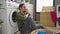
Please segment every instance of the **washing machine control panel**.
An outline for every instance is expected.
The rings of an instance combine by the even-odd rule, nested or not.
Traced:
[[[17,7],[16,3],[8,2],[7,5],[8,8],[17,8]]]
[[[13,5],[11,3],[7,3],[7,7],[9,8],[13,8]]]

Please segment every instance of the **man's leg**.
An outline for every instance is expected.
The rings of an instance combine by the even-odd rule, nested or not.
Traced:
[[[38,29],[37,28],[34,22],[31,17],[29,17],[26,19],[26,23],[27,21],[31,29],[36,30],[34,29]]]
[[[28,17],[26,21],[28,21],[28,22],[30,25],[32,29],[37,29],[41,28],[44,29],[44,27],[43,26],[39,24],[35,24],[31,17]]]
[[[41,27],[43,28],[44,27],[39,25],[37,26],[36,26],[31,17],[27,17],[27,18],[22,28],[22,32],[25,34],[27,34],[34,30],[35,30]]]
[[[27,34],[31,32],[31,31],[36,29],[36,27],[32,19],[30,18],[32,17],[27,17],[27,18],[22,28],[22,32],[23,34]]]

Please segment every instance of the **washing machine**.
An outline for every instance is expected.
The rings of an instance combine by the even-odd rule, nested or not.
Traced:
[[[18,11],[18,9],[17,9],[19,5],[18,3],[5,1],[5,2],[0,3],[3,5],[0,7],[0,19],[4,20],[3,21],[2,28],[2,34],[13,34],[18,31],[17,21],[16,20],[15,15]]]

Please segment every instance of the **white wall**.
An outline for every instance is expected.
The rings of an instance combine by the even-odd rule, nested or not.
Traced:
[[[37,4],[36,7],[36,12],[40,12],[41,11],[43,6],[53,6],[53,0],[35,0],[37,1],[36,4]]]

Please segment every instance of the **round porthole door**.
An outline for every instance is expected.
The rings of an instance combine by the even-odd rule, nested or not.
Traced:
[[[11,26],[13,27],[17,27],[17,20],[16,16],[17,12],[16,10],[12,10],[9,15],[9,21]]]

